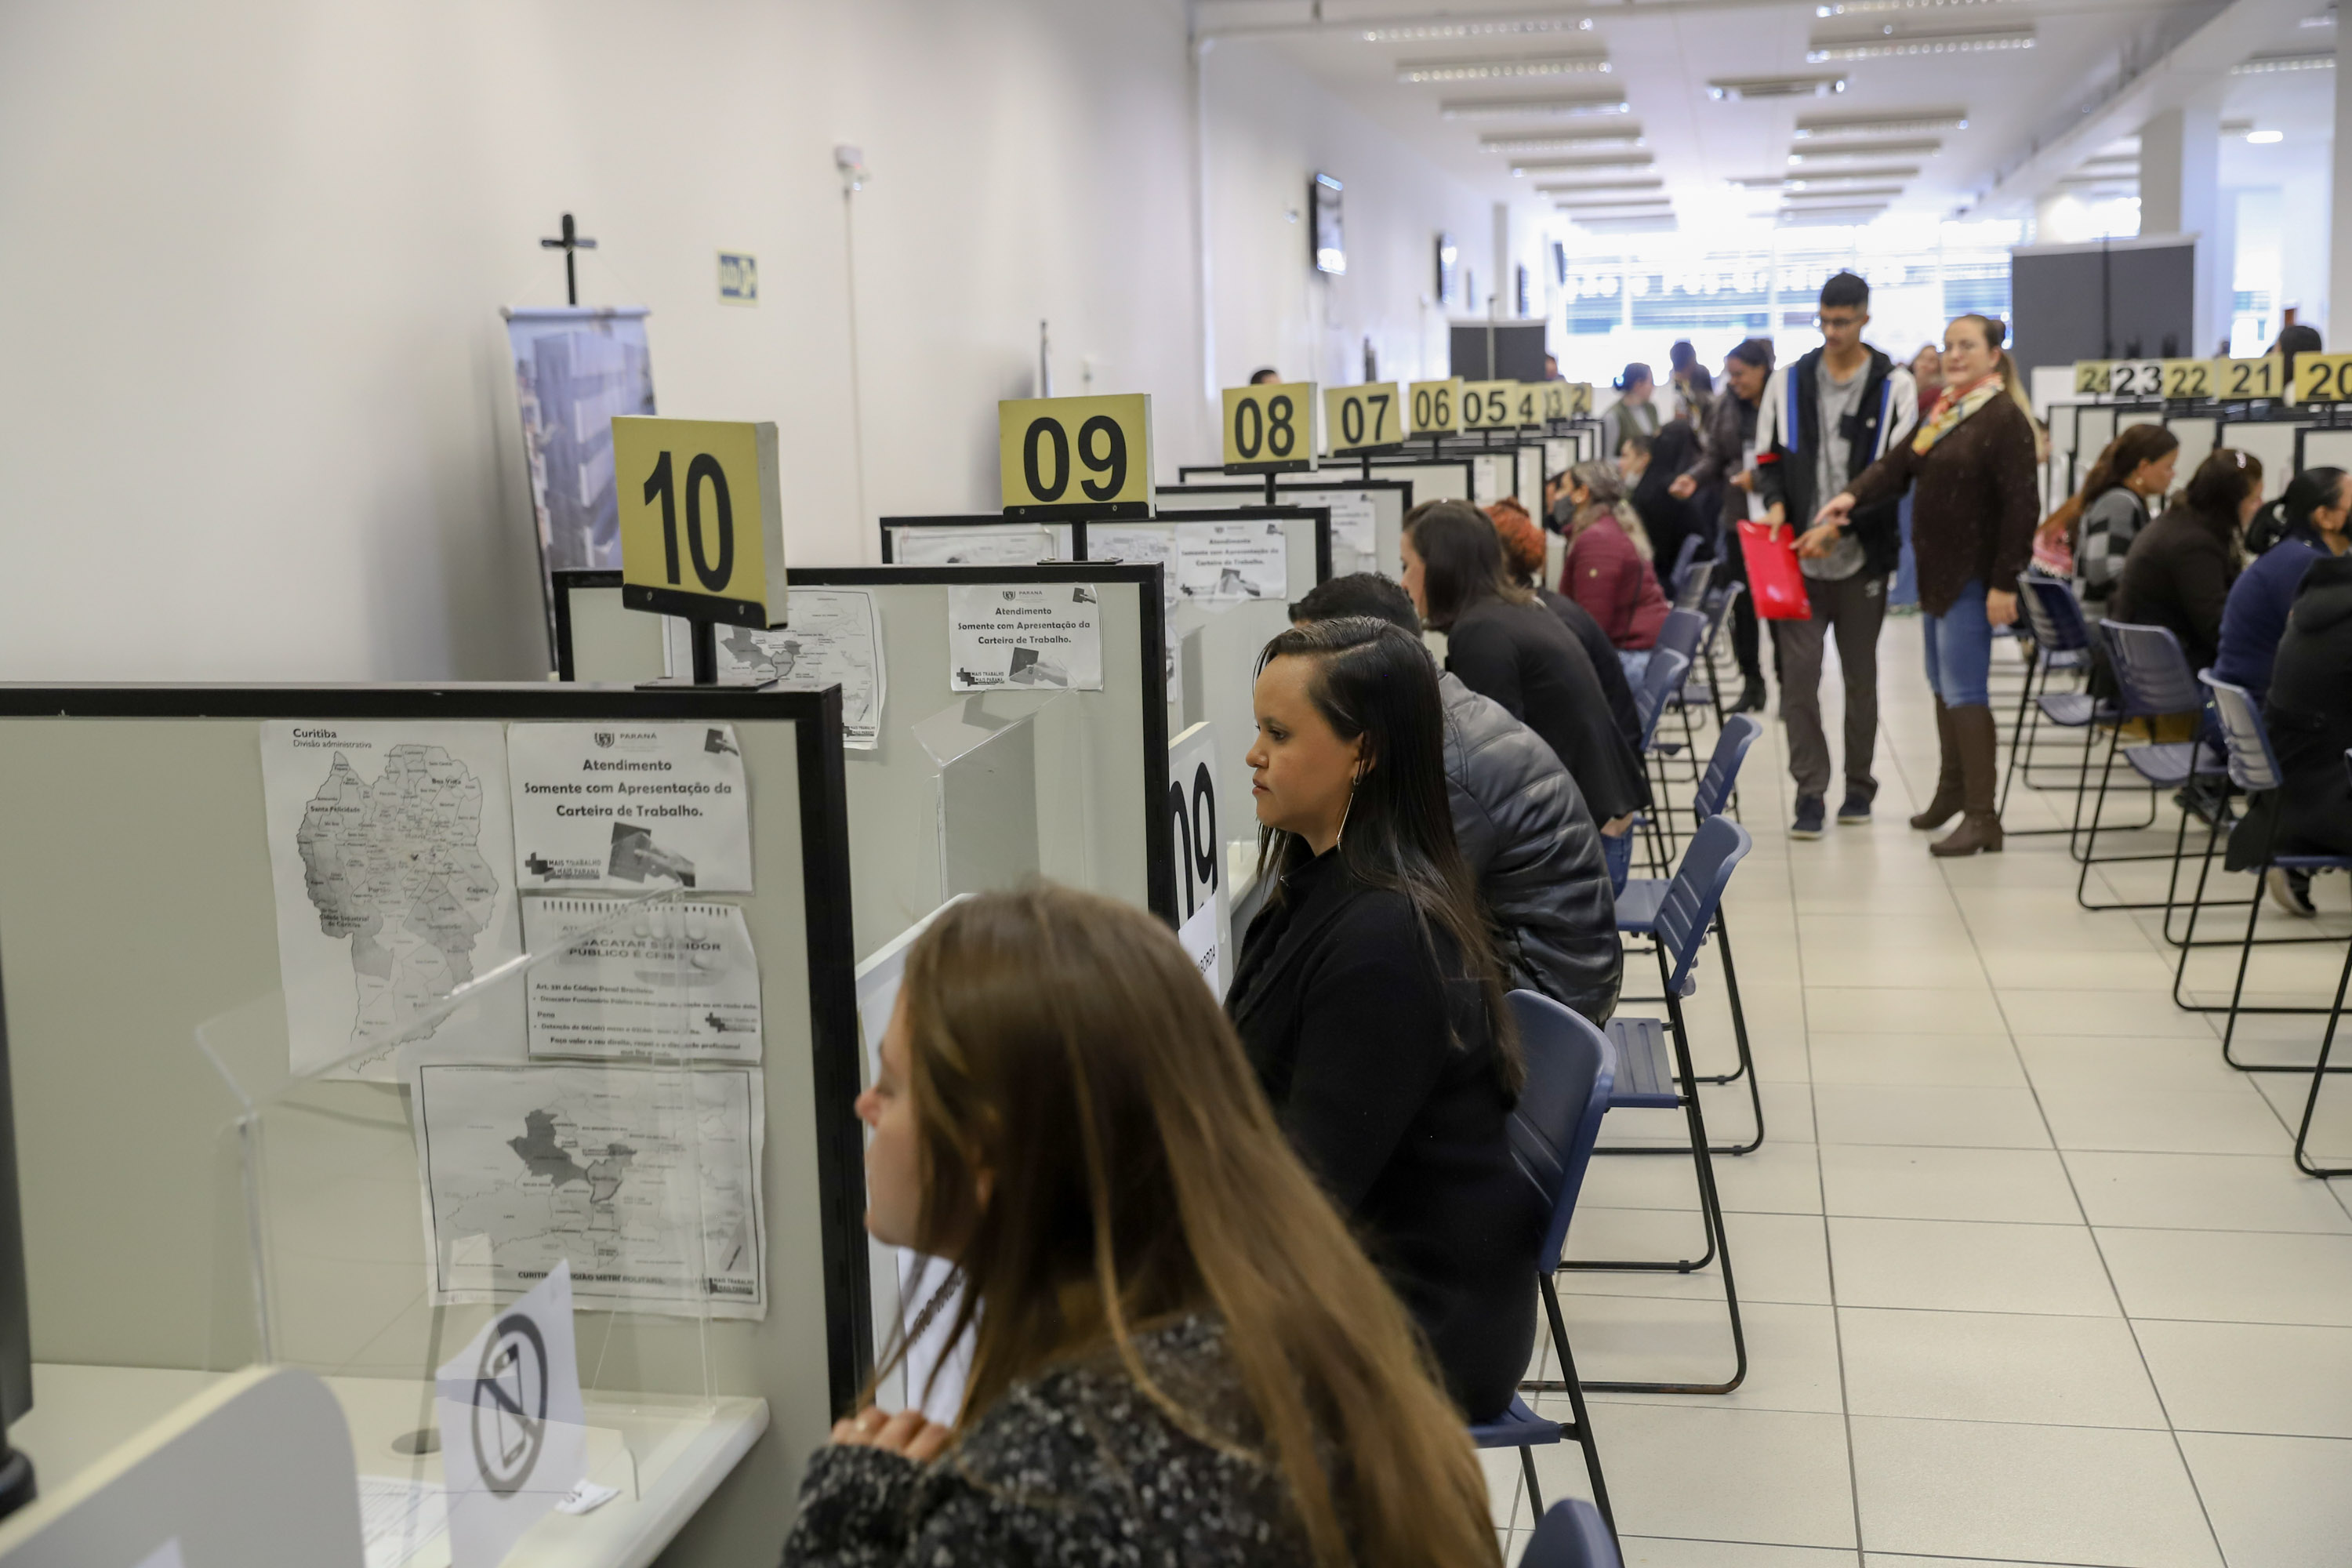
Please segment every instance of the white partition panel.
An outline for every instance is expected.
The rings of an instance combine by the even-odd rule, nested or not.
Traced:
[[[2303,434],[2302,468],[2332,467],[2352,470],[2352,428],[2306,428]]]
[[[2220,426],[2218,445],[2242,450],[2257,458],[2263,466],[2263,493],[2265,500],[2281,495],[2293,476],[2296,456],[2296,438],[2300,425],[2287,421],[2225,421]]]
[[[2186,479],[2211,451],[2216,444],[2221,420],[2216,416],[2179,416],[2166,419],[2165,423],[2180,443],[2176,467],[2179,482],[2185,483]]]

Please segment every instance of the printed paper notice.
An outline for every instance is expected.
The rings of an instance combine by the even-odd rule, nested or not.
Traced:
[[[523,891],[654,891],[667,885],[708,892],[753,891],[745,769],[734,730],[727,725],[657,722],[610,724],[512,724],[508,736],[518,882]]]
[[[1009,689],[1102,690],[1103,687],[1099,605],[1097,591],[1091,584],[950,584],[949,595],[950,689],[958,692]]]
[[[1315,491],[1284,491],[1281,496],[1286,504],[1329,509],[1331,536],[1335,545],[1352,550],[1360,557],[1371,557],[1377,551],[1377,508],[1371,493],[1364,490],[1338,489]]]
[[[530,1056],[613,1058],[673,1056],[756,1064],[762,1054],[759,974],[742,909],[729,904],[535,897],[523,900],[525,942],[533,954],[562,953],[530,969],[526,977]]]
[[[1176,564],[1173,557],[1174,531],[1171,527],[1137,528],[1106,524],[1088,524],[1087,554],[1092,561],[1116,560],[1127,564],[1156,564],[1160,565],[1163,604],[1162,616],[1167,652],[1167,668],[1171,702],[1181,705],[1181,636],[1174,613],[1179,600],[1176,584]]]
[[[844,743],[851,749],[876,749],[886,695],[886,675],[875,595],[868,590],[796,588],[790,595],[788,628],[763,631],[736,626],[717,627],[718,672],[722,678],[743,674],[797,686],[840,685],[843,695]]]
[[[260,726],[262,775],[291,1071],[315,1074],[350,1057],[336,1075],[392,1079],[394,1048],[407,1040],[426,1040],[449,1054],[520,1059],[524,1037],[519,987],[495,986],[450,1010],[451,998],[470,982],[520,954],[504,732],[499,723],[271,721]]]
[[[749,1319],[764,1317],[764,1239],[758,1179],[764,1131],[763,1085],[759,1068],[418,1063],[411,1070],[411,1110],[423,1180],[434,1305],[509,1299],[568,1260],[575,1299],[585,1307]]]
[[[1231,523],[1181,523],[1175,526],[1178,590],[1183,598],[1199,601],[1282,600],[1286,596],[1288,581],[1286,537],[1282,522],[1271,519]]]
[[[1047,528],[907,527],[894,530],[892,554],[894,563],[903,565],[1000,564],[1031,564],[1055,559],[1058,552],[1055,535]]]

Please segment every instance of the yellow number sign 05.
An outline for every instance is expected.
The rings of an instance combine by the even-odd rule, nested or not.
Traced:
[[[1465,382],[1461,394],[1461,420],[1465,429],[1494,429],[1513,427],[1517,425],[1516,404],[1520,384],[1513,381]]]
[[[1402,441],[1404,432],[1405,401],[1402,388],[1395,384],[1374,384],[1357,386],[1327,388],[1324,392],[1325,430],[1331,452],[1337,454],[1391,446]]]
[[[615,416],[612,421],[625,603],[629,607],[764,629],[786,618],[786,595],[777,427],[773,423],[715,422],[646,416]]]
[[[1002,401],[1000,405],[1001,488],[1004,512],[1013,517],[1082,516],[1109,518],[1149,516],[1152,500],[1150,399],[1146,394]]]
[[[1262,471],[1297,470],[1310,468],[1314,447],[1312,426],[1316,390],[1313,383],[1256,384],[1223,390],[1223,462],[1226,468]]]

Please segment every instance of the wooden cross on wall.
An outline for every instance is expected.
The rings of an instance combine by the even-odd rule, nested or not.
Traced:
[[[562,216],[560,237],[542,237],[540,242],[543,248],[564,250],[568,303],[577,307],[576,253],[579,249],[596,248],[597,240],[578,236],[573,215],[566,213]]]

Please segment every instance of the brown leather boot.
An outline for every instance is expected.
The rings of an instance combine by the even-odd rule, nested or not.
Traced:
[[[1996,721],[1989,706],[1969,705],[1949,710],[1962,765],[1964,809],[1961,824],[1952,834],[1930,846],[1931,854],[1945,858],[2000,852],[2003,846],[2003,830],[1995,806],[1998,780]]]
[[[1952,712],[1939,696],[1934,699],[1939,740],[1940,763],[1938,783],[1934,795],[1924,810],[1907,819],[1912,829],[1929,830],[1941,827],[1964,806],[1963,779],[1960,757],[1952,722]]]

